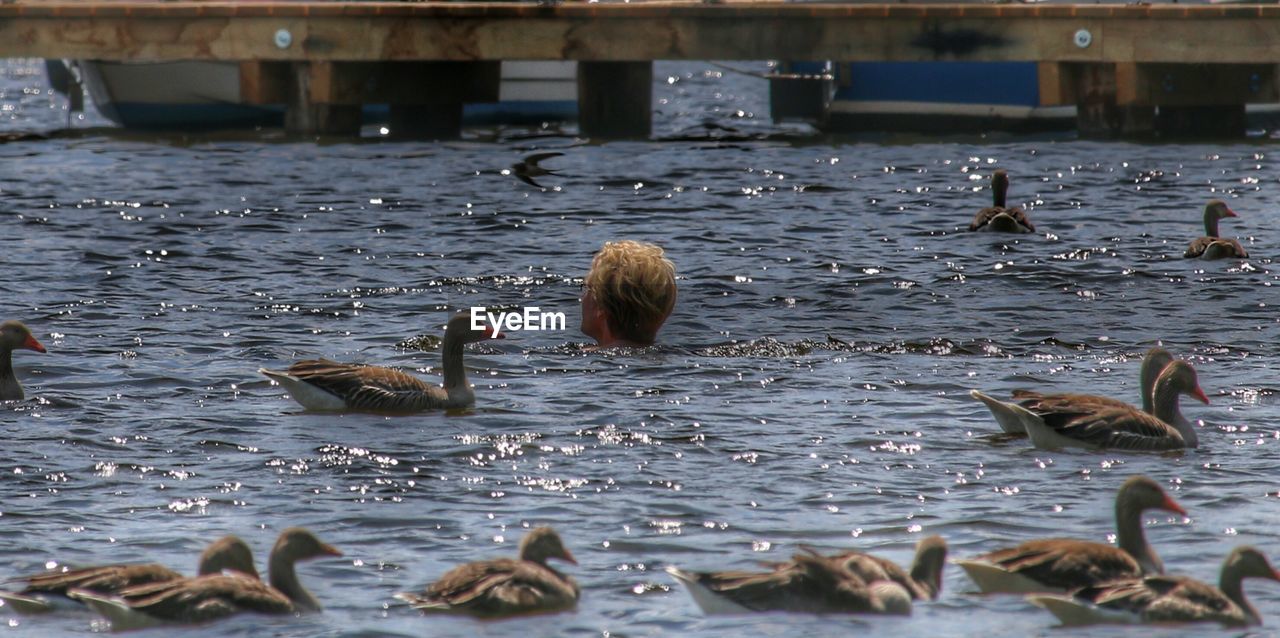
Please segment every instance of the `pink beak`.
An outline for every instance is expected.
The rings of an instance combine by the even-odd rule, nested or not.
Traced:
[[[42,353],[47,353],[46,348],[32,336],[29,335],[23,345],[24,348],[27,349]]]
[[[1192,394],[1196,399],[1207,405],[1210,403],[1209,399],[1202,389],[1196,386]]]
[[[1233,211],[1232,209],[1228,208],[1226,208],[1226,212],[1225,216],[1228,217],[1238,217],[1238,214]]]

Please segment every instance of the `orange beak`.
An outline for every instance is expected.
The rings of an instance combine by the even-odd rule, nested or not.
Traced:
[[[34,338],[34,336],[28,335],[22,347],[26,349],[42,353],[46,353],[47,352],[44,346],[39,341]]]
[[[336,548],[330,545],[326,544],[321,544],[321,551],[325,554],[339,557],[344,556],[342,552]]]
[[[1187,512],[1176,502],[1170,497],[1166,497],[1165,502],[1161,505],[1162,509],[1180,514],[1187,517]]]
[[[1228,217],[1238,217],[1238,214],[1233,211],[1232,209],[1228,208],[1227,207],[1225,216]]]
[[[1209,399],[1202,389],[1198,387],[1196,387],[1191,395],[1206,405],[1210,403]]]

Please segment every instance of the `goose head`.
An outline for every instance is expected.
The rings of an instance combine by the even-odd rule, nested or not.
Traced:
[[[520,544],[520,559],[543,564],[549,559],[559,559],[576,565],[577,561],[563,544],[561,539],[551,527],[540,527],[532,530],[523,537]]]
[[[200,575],[213,574],[218,574],[228,570],[241,573],[254,578],[261,578],[255,566],[252,551],[245,541],[234,535],[228,535],[216,541],[208,546],[201,556],[198,571]]]
[[[1148,509],[1157,509],[1176,513],[1186,516],[1186,511],[1164,491],[1157,482],[1145,476],[1134,476],[1125,481],[1117,494],[1116,500],[1117,510],[1123,509],[1139,513]]]
[[[1209,404],[1210,400],[1199,385],[1197,375],[1191,364],[1185,361],[1175,361],[1167,366],[1157,377],[1155,396],[1160,397],[1166,397],[1179,394],[1189,396],[1205,404]],[[1161,401],[1157,400],[1155,404],[1159,405]]]
[[[46,349],[32,334],[30,330],[21,322],[14,320],[9,320],[0,325],[0,350],[13,350],[24,349],[44,353]]]
[[[1280,582],[1280,576],[1269,562],[1267,558],[1262,552],[1251,546],[1242,546],[1234,549],[1228,556],[1224,564],[1224,571],[1231,570],[1238,574],[1240,578],[1261,578]]]
[[[1238,216],[1226,203],[1221,200],[1215,199],[1209,201],[1204,208],[1204,223],[1207,236],[1214,237],[1219,236],[1218,226],[1221,219]]]
[[[451,317],[445,326],[445,340],[454,343],[464,344],[477,342],[489,339],[504,339],[506,335],[496,331],[487,321],[487,316],[483,318],[477,329],[473,324],[471,312],[459,312]]]
[[[287,528],[282,532],[271,552],[272,561],[285,560],[291,563],[323,556],[343,556],[341,551],[321,541],[308,530],[299,527]]]
[[[921,540],[917,545],[915,557],[910,572],[913,579],[926,585],[932,590],[929,594],[935,599],[942,589],[942,580],[947,554],[947,543],[941,536],[935,535]]]

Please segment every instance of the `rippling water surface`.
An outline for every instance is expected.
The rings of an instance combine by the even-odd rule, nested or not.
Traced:
[[[190,570],[202,545],[227,532],[246,537],[262,560],[281,528],[303,524],[347,554],[302,565],[300,575],[327,609],[307,618],[241,617],[200,630],[199,635],[844,635],[910,632],[930,636],[1050,634],[1053,620],[1015,597],[977,597],[959,569],[949,566],[940,602],[919,605],[913,618],[705,617],[660,568],[744,568],[790,556],[800,544],[873,550],[906,563],[922,535],[943,534],[958,557],[1049,534],[1108,540],[1114,491],[1127,476],[1145,472],[1172,490],[1191,517],[1149,516],[1148,534],[1171,570],[1213,581],[1229,548],[1250,542],[1280,559],[1279,319],[1275,255],[1280,242],[1280,156],[1270,142],[1147,145],[1004,137],[872,142],[801,136],[768,123],[763,83],[702,64],[659,65],[655,141],[589,144],[558,132],[477,134],[455,143],[285,143],[271,136],[168,137],[107,131],[96,114],[76,123],[79,134],[0,144],[0,249],[5,271],[0,317],[26,320],[50,351],[15,355],[30,401],[0,407],[0,577],[41,570],[47,562],[157,561]],[[1141,353],[1158,342],[1195,363],[1212,405],[1183,405],[1201,429],[1201,449],[1171,455],[1039,450],[994,436],[995,422],[967,390],[1071,389],[1136,399]],[[568,315],[568,331],[526,332],[468,348],[467,363],[478,398],[474,410],[397,418],[307,415],[255,370],[315,356],[399,366],[429,377],[440,372],[436,336],[450,310],[475,305],[533,305]],[[581,563],[569,569],[586,591],[578,612],[506,623],[420,616],[392,599],[394,592],[421,587],[457,563],[513,553],[526,526],[558,528]],[[657,241],[677,264],[681,299],[656,349],[585,352],[576,296],[594,250],[616,237]],[[2,131],[50,130],[66,122],[33,63],[4,65]],[[964,233],[995,166],[1011,171],[1011,199],[1027,205],[1041,233],[1014,238]],[[1240,215],[1223,226],[1253,253],[1249,261],[1183,261],[1206,199],[1225,198]],[[553,192],[540,192],[499,173],[526,153],[560,149]],[[83,634],[95,628],[88,613],[24,619],[0,612],[11,635]],[[1280,626],[1280,585],[1260,581],[1247,588],[1265,618]],[[1096,629],[1074,635],[1124,635],[1123,629]]]

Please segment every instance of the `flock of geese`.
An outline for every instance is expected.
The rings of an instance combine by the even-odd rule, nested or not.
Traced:
[[[1251,577],[1280,581],[1280,576],[1260,551],[1243,545],[1226,556],[1217,587],[1186,577],[1169,576],[1143,533],[1142,512],[1153,509],[1186,514],[1152,479],[1135,475],[1116,494],[1117,545],[1070,539],[1041,539],[956,562],[983,593],[1020,593],[1067,624],[1214,621],[1233,627],[1260,624],[1259,615],[1244,596],[1242,580]],[[59,600],[82,603],[108,619],[116,630],[175,623],[204,623],[242,612],[285,614],[320,611],[321,604],[300,584],[294,566],[299,561],[343,554],[302,528],[284,530],[269,555],[267,583],[261,580],[248,545],[234,535],[216,541],[201,555],[196,576],[190,578],[161,565],[110,565],[78,569],[61,568],[5,581],[13,591],[0,591],[0,601],[17,613],[39,613],[57,609]],[[666,570],[707,614],[782,611],[825,613],[911,614],[914,602],[936,600],[941,592],[948,545],[940,536],[920,540],[910,569],[856,550],[827,556],[805,545],[787,561],[768,564],[760,571],[690,572],[670,565]],[[1194,427],[1179,411],[1180,395],[1209,403],[1192,366],[1158,347],[1147,352],[1140,370],[1141,409],[1111,397],[1074,393],[1016,392],[1005,402],[973,389],[970,394],[985,405],[1005,434],[1025,435],[1034,446],[1153,450],[1192,448],[1198,444]],[[442,348],[444,386],[437,386],[395,369],[318,359],[297,362],[285,370],[259,369],[309,411],[399,414],[469,406],[476,401],[463,365],[464,344],[501,337],[490,328],[474,329],[468,314],[457,314],[447,322]],[[547,564],[552,559],[577,564],[554,529],[540,526],[522,537],[518,556],[467,563],[451,570],[421,591],[397,594],[397,598],[424,612],[456,612],[490,619],[574,609],[582,593],[575,579]],[[24,392],[12,369],[14,350],[47,351],[26,326],[16,320],[0,323],[0,401],[23,400]],[[1035,232],[1024,209],[1006,206],[1008,173],[997,169],[991,178],[994,205],[978,212],[969,230],[999,232]],[[1203,258],[1248,257],[1238,241],[1218,236],[1218,221],[1237,214],[1215,199],[1204,207],[1205,236],[1193,240],[1183,256]]]
[[[998,169],[991,174],[990,185],[993,196],[993,205],[979,210],[969,226],[969,231],[1015,233],[1035,233],[1035,228],[1024,209],[1016,206],[1007,207],[1007,193],[1010,179],[1006,170]],[[1184,258],[1216,259],[1233,258],[1248,258],[1248,253],[1237,239],[1221,237],[1219,233],[1219,221],[1225,218],[1239,216],[1225,202],[1215,199],[1209,201],[1204,208],[1203,219],[1205,235],[1192,240],[1184,254]]]
[[[1062,538],[1037,539],[956,562],[985,594],[1016,593],[1056,616],[1063,624],[1216,622],[1228,626],[1259,625],[1262,619],[1243,593],[1244,578],[1280,579],[1262,552],[1247,546],[1236,547],[1225,559],[1217,587],[1189,577],[1165,575],[1163,563],[1144,537],[1142,514],[1151,508],[1186,515],[1185,510],[1148,477],[1133,476],[1120,487],[1115,502],[1117,545]],[[110,621],[114,630],[209,622],[239,613],[290,614],[321,611],[321,604],[301,585],[294,570],[297,561],[343,554],[300,527],[283,531],[268,557],[268,582],[261,581],[247,543],[232,535],[212,543],[200,557],[197,576],[188,578],[160,564],[110,565],[70,570],[64,568],[5,581],[13,590],[0,592],[0,600],[17,614],[49,613],[64,604],[83,603]],[[695,572],[669,566],[665,570],[688,590],[695,603],[707,614],[739,614],[773,611],[826,614],[911,615],[915,601],[935,601],[941,593],[948,544],[936,534],[919,541],[911,568],[857,550],[826,555],[804,545],[789,561],[766,564],[763,571]],[[460,613],[491,620],[575,609],[582,591],[575,579],[547,564],[551,559],[577,563],[553,528],[539,526],[521,538],[518,557],[475,561],[451,569],[421,591],[398,593],[395,597],[424,612]]]

